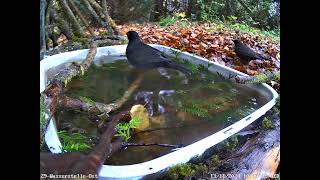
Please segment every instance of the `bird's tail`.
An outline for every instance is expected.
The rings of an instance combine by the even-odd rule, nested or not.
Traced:
[[[179,64],[173,63],[174,62],[169,62],[166,64],[168,69],[169,68],[170,68],[178,70],[188,76],[191,76],[192,75],[192,71],[185,67]]]

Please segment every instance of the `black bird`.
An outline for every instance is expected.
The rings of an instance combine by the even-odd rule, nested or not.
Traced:
[[[137,68],[142,69],[149,69],[161,67],[168,68],[176,69],[189,76],[191,75],[191,70],[188,69],[181,65],[177,64],[174,62],[168,59],[162,55],[161,51],[158,50],[142,42],[137,32],[133,31],[130,31],[126,33],[129,40],[129,42],[126,51],[126,55],[128,60],[130,64]]]
[[[261,59],[261,60],[265,59],[265,58],[258,54],[253,51],[252,49],[240,42],[240,40],[233,40],[235,47],[234,47],[236,55],[240,58],[240,62],[245,65],[246,65],[252,60]]]

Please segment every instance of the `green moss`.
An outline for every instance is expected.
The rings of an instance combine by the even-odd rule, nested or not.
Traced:
[[[253,83],[263,83],[267,81],[268,79],[267,75],[263,73],[261,73],[257,75],[256,76],[253,81]]]
[[[194,165],[195,173],[196,174],[201,173],[202,174],[208,172],[208,168],[205,164],[201,163],[200,163],[196,165]]]
[[[168,170],[163,179],[177,180],[178,179],[189,179],[193,177],[198,174],[201,175],[208,172],[208,168],[205,164],[201,163],[197,164],[187,163],[183,164],[180,164],[173,167]]]
[[[46,109],[45,102],[44,103],[44,98],[43,94],[41,94],[40,99],[40,128],[42,128],[44,126],[46,118],[45,120]]]
[[[237,135],[235,135],[231,137],[230,138],[223,142],[223,147],[227,149],[226,150],[230,152],[235,150],[238,144],[238,139]]]
[[[214,155],[210,157],[210,162],[212,166],[216,167],[220,164],[220,160],[218,155]]]
[[[171,168],[170,169],[166,174],[166,178],[164,179],[170,179],[174,180],[181,179],[187,179],[191,178],[194,173],[195,175],[195,167],[194,165],[190,163],[185,163],[187,164],[183,164],[177,165]]]
[[[91,45],[90,44],[87,39],[88,38],[83,38],[75,36],[73,36],[72,39],[73,42],[78,42],[82,44],[81,48],[87,48]]]
[[[46,112],[46,108],[44,99],[44,95],[42,94],[41,93],[40,100],[40,133],[41,137],[43,137],[45,132],[45,129],[47,125],[47,119],[45,118]],[[42,148],[43,144],[43,138],[41,138],[42,142],[40,142],[40,149]]]
[[[90,105],[90,106],[94,106],[95,105],[95,101],[91,100],[91,99],[86,97],[80,96],[79,99],[84,102]]]
[[[273,128],[273,124],[272,121],[265,117],[262,121],[262,127],[266,129],[270,129]]]
[[[100,36],[107,36],[109,34],[106,32],[102,32],[101,31]]]

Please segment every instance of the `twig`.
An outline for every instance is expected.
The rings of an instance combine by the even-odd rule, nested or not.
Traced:
[[[144,74],[139,74],[138,78],[132,83],[128,89],[123,95],[122,97],[115,102],[110,104],[111,105],[115,106],[115,108],[111,111],[114,111],[121,107],[129,98],[132,94],[139,86],[140,85],[143,78]]]
[[[164,147],[177,148],[181,148],[185,146],[182,144],[175,145],[169,144],[164,144],[152,143],[148,144],[140,143],[129,143],[125,142],[124,144],[123,142],[123,147],[136,146],[157,146]]]

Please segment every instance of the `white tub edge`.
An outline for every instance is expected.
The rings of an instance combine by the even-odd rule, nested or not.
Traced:
[[[256,120],[263,115],[275,105],[278,95],[276,91],[268,85],[264,83],[263,86],[269,90],[272,94],[272,100],[271,100],[263,106],[239,121],[211,135],[185,147],[173,152],[152,160],[142,163],[130,165],[119,166],[103,165],[99,174],[99,179],[140,179],[146,175],[153,174],[178,164],[188,162],[191,158],[202,154],[209,148],[233,135]],[[48,57],[40,62],[40,93],[45,89],[45,79],[43,76],[45,71],[50,68],[59,64],[71,61],[71,60],[78,61],[82,59],[76,58],[65,60],[76,55],[87,55],[88,49],[84,50],[79,50],[56,55]],[[55,144],[55,150],[50,149],[52,153],[60,153],[61,151],[56,145],[62,147],[56,134],[56,129],[53,122],[51,120],[46,135],[46,143],[48,139],[58,144]],[[117,46],[101,47],[99,48],[95,58],[102,56],[106,49],[108,53],[116,55],[124,55],[126,45],[118,45]],[[208,60],[204,58],[186,52],[182,52],[178,50],[174,50],[180,52],[183,54],[195,57],[208,63],[208,62],[213,64],[220,68],[230,71],[239,75],[249,76],[241,72]],[[161,50],[169,50],[171,48],[160,45],[149,44],[152,46]],[[59,59],[60,61],[53,62],[51,59]]]

